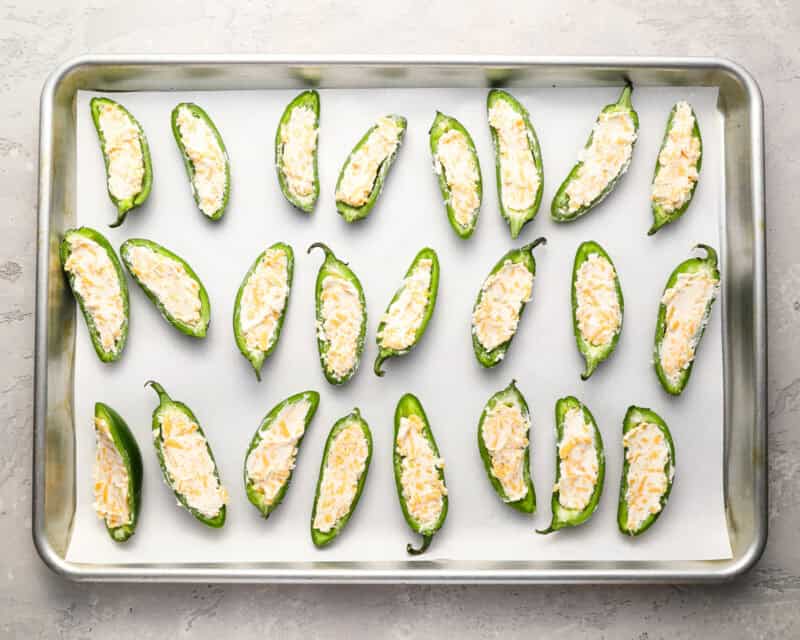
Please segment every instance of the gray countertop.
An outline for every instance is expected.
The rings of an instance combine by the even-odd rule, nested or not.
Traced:
[[[800,262],[795,255],[800,229],[797,149],[800,145],[800,125],[795,100],[800,100],[799,46],[800,4],[791,0],[661,1],[464,2],[419,0],[388,4],[318,0],[198,1],[42,0],[0,4],[0,212],[0,520],[0,637],[119,638],[180,637],[193,631],[197,637],[431,637],[539,636],[657,638],[706,637],[711,638],[788,637],[800,633],[800,485],[794,477],[800,466],[800,430],[792,427],[800,408]],[[37,558],[31,539],[31,477],[34,275],[38,100],[42,82],[55,65],[74,55],[93,52],[250,53],[412,53],[541,55],[616,54],[708,55],[728,57],[746,66],[759,82],[766,102],[769,345],[770,535],[765,555],[755,569],[737,582],[721,586],[541,587],[126,585],[73,584],[53,576]]]

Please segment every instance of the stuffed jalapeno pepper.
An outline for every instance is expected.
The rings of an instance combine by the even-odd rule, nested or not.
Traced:
[[[279,122],[275,140],[275,161],[279,185],[284,196],[290,204],[304,212],[312,213],[319,195],[318,156],[318,143],[320,108],[319,94],[312,89],[299,94],[286,107]]]

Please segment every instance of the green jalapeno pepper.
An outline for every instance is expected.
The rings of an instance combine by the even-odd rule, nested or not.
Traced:
[[[339,213],[348,223],[367,217],[372,210],[383,188],[385,180],[398,152],[404,136],[407,124],[406,118],[396,115],[390,115],[385,118],[392,121],[399,130],[396,147],[380,162],[377,168],[374,179],[371,184],[371,188],[364,202],[357,205],[351,204],[344,200],[341,193],[342,184],[348,169],[357,154],[370,143],[370,138],[381,126],[380,121],[371,127],[358,142],[348,156],[340,172],[336,186],[336,206]]]
[[[439,267],[438,256],[434,250],[426,247],[417,254],[407,271],[403,281],[390,302],[379,324],[376,335],[376,340],[379,351],[374,364],[374,372],[379,376],[385,375],[380,366],[386,359],[404,355],[416,346],[426,329],[434,310],[438,292],[439,276]],[[387,334],[387,320],[394,311],[401,313],[416,308],[416,297],[421,295],[425,297],[422,309],[417,309],[418,315],[417,325],[412,336],[393,335],[395,327],[391,324]],[[403,295],[407,293],[408,299]]]
[[[692,370],[698,348],[711,313],[711,309],[719,290],[720,276],[717,254],[709,245],[699,244],[693,248],[706,250],[706,258],[691,258],[679,264],[672,272],[665,286],[658,313],[654,344],[653,360],[656,373],[663,389],[672,395],[680,395],[687,384]],[[689,362],[682,363],[676,374],[670,375],[665,369],[663,348],[667,339],[668,332],[673,330],[670,325],[679,322],[678,328],[685,324],[671,317],[666,300],[669,292],[683,281],[694,277],[707,278],[711,288],[703,309],[702,318],[690,318],[690,326],[686,326],[687,331],[693,332],[683,337],[689,341]]]
[[[524,225],[533,220],[539,209],[542,197],[544,181],[543,167],[541,150],[536,132],[531,122],[529,114],[519,101],[506,91],[494,89],[487,94],[487,109],[489,116],[489,121],[495,154],[497,189],[501,214],[509,225],[512,238],[516,239]],[[527,141],[538,181],[535,185],[535,194],[531,205],[522,209],[514,208],[512,202],[507,202],[504,196],[504,171],[513,171],[513,167],[503,167],[507,163],[513,163],[518,161],[503,152],[503,145],[500,130],[492,121],[492,109],[501,101],[508,105],[516,114],[522,118],[526,132]],[[517,174],[516,179],[521,179]]]
[[[120,104],[108,98],[93,98],[90,102],[90,107],[92,118],[98,137],[106,171],[106,184],[109,195],[118,212],[117,218],[111,227],[117,227],[123,223],[127,214],[130,210],[143,204],[147,199],[151,190],[153,177],[151,160],[148,143],[144,132],[140,124],[128,110]],[[141,156],[141,165],[138,169],[142,174],[138,190],[131,194],[119,190],[124,185],[119,185],[113,174],[112,159],[106,147],[107,141],[102,121],[102,115],[119,110],[122,120],[136,130],[138,147],[138,151]],[[115,140],[110,144],[118,144]],[[126,167],[128,171],[133,167]]]
[[[529,272],[532,281],[535,277],[536,267],[532,252],[535,247],[546,242],[545,238],[541,237],[532,242],[507,252],[494,266],[487,276],[478,294],[473,310],[471,331],[474,351],[478,362],[484,367],[492,367],[497,365],[504,357],[518,328],[518,324],[528,301],[524,296],[513,311],[516,316],[516,323],[511,329],[511,335],[498,344],[484,345],[478,336],[483,298],[494,281],[494,277],[503,270],[507,263],[511,265],[519,265]]]
[[[418,398],[409,393],[401,397],[396,408],[394,419],[394,444],[393,463],[395,480],[400,504],[405,519],[412,531],[424,537],[422,545],[418,548],[409,543],[406,548],[407,552],[412,555],[419,555],[427,550],[434,536],[442,526],[447,514],[449,501],[445,481],[443,465],[435,439],[425,412]],[[430,521],[420,519],[420,514],[415,512],[412,496],[407,495],[403,483],[404,463],[408,458],[409,451],[404,448],[404,440],[410,431],[427,441],[430,456],[422,455],[422,460],[415,458],[409,464],[412,471],[431,472],[431,480],[436,486],[432,488],[441,497],[438,515]],[[412,440],[411,450],[419,453],[419,445]],[[417,477],[410,480],[412,488],[421,480]],[[430,469],[423,468],[427,461]]]
[[[690,180],[690,187],[678,207],[666,206],[662,203],[658,203],[654,192],[651,204],[653,219],[653,223],[647,235],[653,235],[662,227],[678,219],[685,213],[692,201],[697,184],[702,164],[702,140],[698,121],[696,115],[689,104],[679,102],[674,105],[669,115],[661,147],[657,159],[653,177],[653,190],[655,190],[657,180],[665,166],[662,162],[662,154],[667,146],[676,124],[675,118],[679,109],[687,108],[693,120],[689,144],[693,148],[681,151],[691,153],[696,152],[696,158],[692,163],[690,155],[689,169],[695,173]]]
[[[340,419],[333,425],[325,444],[311,517],[311,537],[315,546],[323,547],[331,543],[342,531],[357,507],[367,476],[372,455],[373,446],[371,433],[367,423],[356,408],[349,414]],[[355,482],[355,488],[352,497],[344,496],[350,499],[338,509],[334,503],[333,513],[326,513],[326,507],[330,508],[335,496],[329,495],[328,490],[335,491],[335,487],[327,485],[327,468],[331,453],[334,453],[331,463],[336,465],[336,458],[348,458],[354,462],[353,477],[346,480]]]
[[[279,185],[284,196],[290,204],[304,212],[312,213],[319,195],[318,154],[318,136],[320,112],[320,101],[319,94],[314,90],[307,90],[295,97],[286,107],[279,122],[275,139],[275,162]],[[313,114],[314,143],[312,153],[313,179],[309,190],[303,185],[303,192],[298,192],[292,184],[286,169],[284,154],[287,142],[288,126],[296,109],[307,110]]]
[[[111,407],[98,401],[95,405],[95,429],[98,439],[107,436],[123,464],[127,475],[127,506],[129,517],[129,521],[119,525],[112,525],[109,521],[108,516],[104,517],[106,528],[111,538],[117,542],[123,542],[130,538],[135,532],[140,511],[143,468],[140,450],[134,436],[123,418]],[[107,426],[107,432],[102,428]]]
[[[592,374],[598,365],[610,356],[615,350],[621,333],[624,310],[624,301],[616,269],[611,259],[602,247],[594,241],[586,241],[579,246],[576,252],[572,273],[571,294],[571,300],[573,320],[573,329],[578,349],[585,361],[585,369],[581,376],[581,380],[587,380]],[[594,344],[581,332],[579,317],[579,293],[578,289],[581,268],[592,256],[597,256],[609,264],[613,274],[613,283],[619,317],[619,321],[610,338],[600,344]],[[595,293],[593,289],[590,293]]]
[[[62,268],[67,276],[70,287],[83,315],[94,349],[101,361],[112,362],[119,359],[126,343],[129,329],[129,299],[127,281],[118,258],[112,246],[104,236],[95,230],[87,227],[67,230],[61,243],[59,253]],[[102,269],[106,274],[115,280],[118,286],[122,309],[122,319],[118,335],[114,336],[110,345],[105,345],[98,324],[95,320],[95,314],[100,310],[93,308],[97,303],[87,301],[84,288],[88,283],[84,283],[82,277],[76,275],[74,268],[80,268],[69,260],[73,254],[73,243],[84,243],[91,247],[93,243],[107,256],[113,270]],[[94,267],[101,267],[100,263],[95,263]]]
[[[573,396],[558,399],[555,409],[556,454],[555,471],[556,478],[551,500],[552,518],[549,527],[536,532],[543,534],[554,532],[566,527],[574,527],[586,522],[597,509],[604,485],[605,465],[605,457],[602,437],[595,420],[589,409]],[[562,504],[562,473],[571,471],[569,463],[569,454],[573,447],[579,447],[585,444],[579,441],[585,434],[586,425],[591,430],[594,450],[594,462],[596,466],[596,475],[593,489],[584,506],[578,507]],[[567,422],[573,411],[577,412],[576,417],[581,420],[582,428],[578,434],[570,434]],[[578,467],[583,462],[579,460]]]
[[[288,489],[293,474],[296,456],[308,427],[317,409],[319,402],[319,394],[315,391],[305,391],[286,398],[271,409],[262,421],[255,433],[246,452],[243,471],[245,491],[250,502],[267,518],[281,503]],[[292,452],[285,469],[265,469],[267,476],[277,476],[280,480],[280,485],[274,489],[270,488],[270,496],[259,484],[259,478],[250,471],[257,469],[259,461],[256,456],[251,462],[251,456],[258,453],[257,449],[268,433],[274,433],[278,435],[270,441],[274,447],[290,447]],[[302,414],[293,416],[291,412],[296,406],[304,410]],[[296,430],[297,426],[289,422],[296,419],[302,426],[302,430]]]
[[[210,320],[210,304],[207,292],[202,282],[186,261],[166,248],[150,240],[137,238],[127,239],[121,246],[120,253],[123,262],[133,278],[167,321],[178,330],[186,335],[199,338],[205,337]],[[179,270],[183,270],[186,276],[196,283],[198,299],[200,304],[199,315],[196,322],[188,322],[179,318],[168,309],[167,302],[160,297],[158,292],[147,284],[144,273],[140,272],[133,262],[131,251],[139,247],[150,250],[156,255],[169,261]]]
[[[367,322],[367,308],[362,286],[358,278],[345,262],[340,261],[326,245],[318,242],[309,247],[308,252],[315,248],[321,248],[325,254],[325,259],[318,272],[315,290],[318,350],[324,375],[330,384],[339,385],[345,383],[354,375],[359,365],[364,346]],[[340,345],[336,335],[328,335],[328,319],[325,314],[325,297],[330,295],[332,304],[336,304],[335,296],[352,295],[351,287],[356,293],[358,300],[357,305],[361,316],[354,345]],[[345,370],[338,369],[335,361],[341,358],[352,359],[352,364]],[[342,347],[353,348],[352,358],[341,353]]]
[[[623,446],[624,458],[618,506],[618,528],[624,535],[637,536],[649,529],[661,514],[666,505],[672,488],[675,470],[675,450],[670,430],[662,418],[650,409],[631,405],[626,412],[623,424]],[[654,496],[658,496],[657,503],[650,505],[645,517],[639,522],[630,522],[629,513],[632,498],[641,497],[634,495],[629,496],[630,479],[632,463],[630,450],[635,444],[630,434],[639,426],[652,425],[659,431],[661,442],[653,443],[658,447],[663,444],[664,448],[660,449],[660,455],[656,462],[664,460],[663,479],[657,481],[654,475],[645,482],[640,481],[634,490],[641,492],[648,491]],[[661,488],[660,492],[650,491]]]
[[[261,377],[260,370],[265,360],[275,349],[279,340],[287,309],[293,281],[294,261],[293,249],[285,243],[279,242],[270,246],[257,257],[244,277],[238,290],[234,306],[233,319],[233,326],[235,341],[241,353],[251,364],[259,381]],[[256,311],[256,318],[259,322],[254,325],[251,319],[243,317],[242,307],[243,297],[249,283],[259,268],[269,269],[275,266],[271,259],[279,254],[286,263],[284,284],[285,290],[279,312],[270,336],[264,336],[256,335],[252,342],[248,345],[248,332],[258,328],[260,322],[271,319]],[[265,306],[266,302],[261,300],[260,304]],[[255,304],[258,302],[251,299],[251,303]]]
[[[152,387],[158,396],[159,404],[153,412],[152,425],[152,433],[154,445],[165,483],[173,492],[179,504],[193,515],[196,519],[212,528],[221,528],[225,522],[227,493],[222,486],[218,470],[211,447],[199,422],[189,407],[178,401],[173,401],[160,384],[151,380],[144,385]],[[164,432],[164,420],[172,420],[176,412],[183,415],[190,423],[189,431],[193,434],[200,436],[213,468],[212,475],[216,482],[221,504],[215,512],[205,512],[190,504],[190,497],[181,491],[177,480],[169,469],[164,447],[169,444],[169,440],[174,434]]]
[[[483,409],[478,425],[477,435],[479,452],[492,487],[502,501],[520,512],[531,514],[536,511],[536,496],[533,482],[530,473],[530,435],[531,417],[525,398],[516,386],[516,381],[512,380],[508,386],[490,397]],[[517,436],[517,449],[523,449],[522,472],[521,482],[512,478],[503,483],[497,474],[503,471],[502,466],[495,470],[493,462],[493,453],[499,453],[497,438],[492,432],[495,420],[519,426],[519,433],[510,435],[508,441]],[[513,493],[509,481],[514,482]]]
[[[448,219],[455,232],[462,238],[469,238],[475,230],[479,216],[482,198],[482,178],[479,160],[473,140],[469,133],[458,120],[437,111],[436,116],[429,132],[434,171],[437,176]],[[462,179],[469,180],[469,173],[475,173],[471,193],[472,198],[462,194],[463,202],[456,202],[451,185],[452,179]],[[440,145],[444,136],[452,146],[463,142],[465,158],[449,158],[440,154]],[[455,169],[466,175],[457,177],[447,174]]]
[[[585,151],[591,147],[598,126],[605,115],[612,116],[619,113],[629,115],[633,124],[633,136],[631,144],[631,154],[614,175],[607,182],[599,194],[594,197],[589,203],[580,205],[577,209],[571,210],[568,189],[572,182],[577,180],[585,162],[582,158],[576,163],[559,188],[552,202],[551,211],[551,218],[557,222],[567,222],[572,221],[588,213],[608,196],[629,167],[638,134],[639,122],[638,115],[632,106],[631,97],[633,89],[631,84],[627,83],[617,102],[605,106],[598,117],[595,126],[584,147]]]
[[[202,214],[213,220],[219,220],[224,214],[229,201],[230,189],[230,164],[227,150],[220,133],[212,120],[201,107],[193,103],[179,103],[173,110],[171,116],[171,127],[175,140],[183,158],[194,199]],[[181,116],[184,111],[188,112],[189,117],[198,119],[202,124],[208,128],[219,148],[224,169],[224,188],[219,204],[216,203],[216,198],[212,198],[210,202],[204,202],[204,198],[198,187],[197,160],[192,158],[193,149],[187,148],[187,141],[181,127]],[[201,157],[200,161],[207,166],[211,160],[218,160],[218,158],[207,158],[208,151],[206,150],[206,155]]]

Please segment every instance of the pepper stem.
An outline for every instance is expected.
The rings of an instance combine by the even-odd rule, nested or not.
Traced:
[[[533,249],[541,244],[546,245],[547,241],[545,237],[540,237],[525,245],[523,245],[520,249],[521,252],[531,252]]]
[[[596,368],[597,364],[595,361],[587,359],[586,362],[585,371],[581,373],[580,378],[584,381],[588,380]]]
[[[413,555],[419,555],[423,553],[427,550],[431,543],[434,535],[423,535],[423,541],[421,547],[415,548],[411,543],[407,544],[406,550],[408,554]]]
[[[329,257],[336,259],[335,255],[332,251],[325,243],[319,242],[315,242],[310,245],[307,251],[307,254],[310,254],[312,250],[316,248],[320,248],[324,251],[326,259]]]
[[[381,368],[383,363],[388,357],[386,354],[385,356],[381,350],[376,358],[374,365],[374,373],[380,377],[384,376],[385,372]]]
[[[705,261],[710,262],[713,268],[716,268],[718,264],[718,258],[717,253],[711,246],[701,243],[694,246],[693,250],[701,249],[705,250],[707,254]]]
[[[153,380],[148,380],[144,386],[146,387],[151,386],[158,395],[159,400],[161,404],[172,401],[170,397],[161,385],[157,382]]]
[[[631,97],[633,89],[632,83],[630,81],[626,81],[626,85],[621,94],[617,102],[617,105],[622,106],[629,108],[633,108],[632,107]]]
[[[537,528],[536,533],[544,535],[557,531],[558,530],[553,528],[553,524],[551,523],[546,529],[538,530]]]
[[[118,213],[117,217],[115,221],[108,226],[111,228],[116,228],[120,226],[124,221],[130,208],[118,207]]]

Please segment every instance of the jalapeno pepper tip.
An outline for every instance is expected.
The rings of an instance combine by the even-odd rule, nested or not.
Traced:
[[[423,535],[423,541],[420,547],[414,547],[412,543],[408,543],[406,547],[407,553],[411,555],[419,555],[425,552],[429,547],[432,541],[433,537],[432,535]]]

